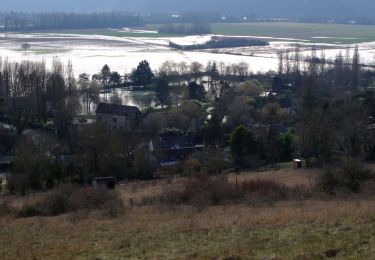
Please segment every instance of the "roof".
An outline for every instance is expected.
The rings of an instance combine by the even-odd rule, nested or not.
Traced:
[[[194,137],[193,137],[189,135],[179,135],[177,136],[170,136],[167,137],[165,136],[160,139],[161,150],[170,150],[191,148],[195,147],[195,142]]]
[[[278,104],[279,103],[281,108],[287,108],[292,107],[292,103],[293,104],[291,99],[289,98],[282,98],[278,100]]]
[[[95,180],[93,181],[116,181],[116,178],[114,177],[97,177],[93,179]]]
[[[97,114],[109,114],[113,115],[124,116],[135,115],[140,114],[140,110],[137,107],[133,106],[120,105],[114,104],[104,103],[100,103],[97,108],[96,111]]]
[[[13,157],[11,156],[1,156],[0,154],[0,163],[9,163],[13,161]]]

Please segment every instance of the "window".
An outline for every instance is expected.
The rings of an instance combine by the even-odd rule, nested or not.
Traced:
[[[117,120],[118,122],[117,118],[113,118],[113,123],[116,124],[117,124]]]

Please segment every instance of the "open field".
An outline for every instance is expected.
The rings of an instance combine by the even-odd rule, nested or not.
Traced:
[[[212,25],[212,33],[217,35],[240,36],[268,37],[273,38],[279,38],[300,40],[319,43],[344,44],[351,44],[375,41],[375,26],[367,25],[333,24],[296,23],[290,22],[260,22],[258,23],[218,23]],[[141,37],[150,38],[179,37],[182,35],[164,34],[149,32],[147,30],[152,30],[157,31],[161,25],[155,24],[151,24],[143,28],[145,31],[141,30],[137,32],[123,30],[109,29],[81,29],[46,31],[37,31],[34,33],[49,33],[68,34],[91,35],[97,35],[117,37]]]
[[[277,182],[291,188],[298,186],[304,186],[310,188],[315,182],[316,178],[320,172],[319,170],[309,170],[305,169],[291,170],[285,170],[262,172],[244,172],[240,174],[229,174],[228,177],[229,182],[234,183],[238,182],[239,183],[252,180],[277,180]],[[124,200],[128,201],[131,197],[135,204],[141,204],[143,199],[146,199],[159,196],[167,189],[171,189],[178,190],[182,188],[186,178],[179,177],[171,180],[160,180],[148,182],[134,182],[127,184],[120,185],[119,189]]]
[[[286,22],[270,22],[266,23],[239,23],[235,24],[225,23],[212,25],[213,34],[249,36],[284,38],[289,38],[303,40],[320,43],[337,43],[350,44],[375,41],[375,26],[357,25],[325,24],[294,23]]]
[[[293,41],[298,40],[309,42],[337,44],[354,44],[375,41],[375,26],[368,25],[334,24],[297,23],[293,22],[255,22],[253,23],[220,23],[212,24],[212,33],[216,35],[241,36],[268,37],[277,39],[269,39],[272,40],[280,40],[280,39]],[[148,25],[147,29],[157,30],[161,25]]]
[[[0,254],[3,259],[327,259],[327,256],[337,255],[337,259],[375,259],[375,198],[333,199],[325,200],[319,199],[283,201],[272,205],[252,206],[246,204],[209,206],[199,210],[191,206],[153,205],[127,207],[125,214],[112,218],[107,217],[98,212],[77,212],[56,217],[37,217],[24,219],[7,216],[0,217]],[[253,179],[272,179],[291,187],[298,185],[310,185],[320,171],[311,170],[282,170],[272,172],[258,173],[252,172],[229,176],[229,180],[240,182]],[[177,188],[182,184],[183,179],[177,178],[170,181],[139,182],[121,185],[117,190],[122,196],[125,203],[131,197],[138,199],[145,196],[156,196],[169,186]],[[24,198],[14,197],[2,198],[21,203],[27,203],[41,194]]]
[[[5,259],[232,259],[270,259],[325,259],[324,255],[331,250],[338,253],[338,259],[375,259],[375,230],[374,211],[375,201],[306,201],[281,203],[271,207],[252,208],[245,205],[212,207],[199,212],[189,207],[165,208],[153,206],[134,208],[123,216],[112,219],[103,218],[101,215],[65,216],[50,218],[10,219],[3,218],[0,223],[0,255]]]

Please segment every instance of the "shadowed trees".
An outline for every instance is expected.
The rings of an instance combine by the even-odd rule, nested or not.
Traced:
[[[154,75],[152,71],[148,62],[149,61],[144,60],[140,62],[136,69],[132,72],[131,77],[131,79],[134,85],[139,86],[146,86],[150,84],[151,84],[154,79]]]
[[[155,83],[155,87],[156,97],[158,104],[160,104],[162,108],[171,104],[171,100],[170,95],[171,88],[168,81],[164,78],[158,78]]]
[[[65,13],[61,12],[41,13],[23,13],[11,12],[3,15],[1,19],[4,25],[3,31],[11,31],[40,30],[64,29],[105,28],[114,28],[135,27],[143,25],[143,21],[140,16],[122,12],[112,12],[90,13]]]
[[[260,145],[258,142],[254,133],[243,126],[239,126],[234,130],[230,136],[230,149],[233,159],[235,165],[239,167],[249,167],[254,166],[258,160],[260,156]]]
[[[66,75],[63,72],[63,64],[57,60],[53,60],[52,69],[49,73],[46,68],[44,63],[35,63],[31,62],[13,63],[5,62],[1,64],[0,83],[0,91],[3,108],[3,114],[9,121],[9,123],[17,129],[18,134],[22,134],[23,130],[32,125],[45,123],[49,119],[53,119],[55,128],[60,134],[64,134],[67,123],[72,121],[80,107],[78,97],[78,93],[75,87],[75,83],[70,69],[68,67]]]

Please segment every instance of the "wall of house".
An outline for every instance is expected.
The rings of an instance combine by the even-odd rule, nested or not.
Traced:
[[[134,128],[136,123],[134,119],[130,119],[125,116],[112,115],[106,114],[97,114],[97,121],[102,123],[108,127],[115,130],[124,130]]]
[[[5,193],[7,186],[7,174],[3,173],[5,174],[0,174],[0,194],[3,193]]]

